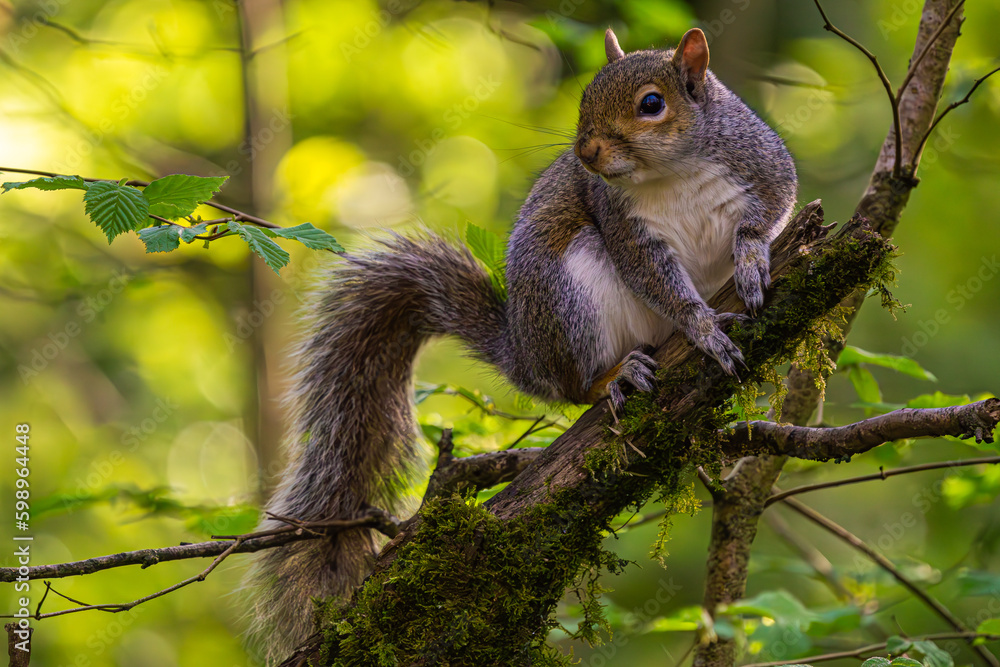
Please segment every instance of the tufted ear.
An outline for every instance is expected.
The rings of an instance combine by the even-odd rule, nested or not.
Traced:
[[[701,83],[704,79],[709,61],[709,51],[707,41],[703,32],[697,28],[693,28],[685,33],[678,46],[673,56],[673,60],[687,81],[691,84]]]
[[[620,46],[617,37],[610,27],[606,30],[605,39],[605,46],[608,63],[613,62],[624,57],[625,53]]]

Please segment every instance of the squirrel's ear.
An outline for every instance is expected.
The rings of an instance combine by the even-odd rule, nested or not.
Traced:
[[[673,56],[673,60],[690,83],[700,83],[704,78],[709,62],[709,51],[706,38],[701,29],[695,28],[688,30],[681,40]]]
[[[617,37],[610,27],[606,30],[605,39],[605,46],[608,63],[613,62],[624,57],[625,53],[620,46]]]

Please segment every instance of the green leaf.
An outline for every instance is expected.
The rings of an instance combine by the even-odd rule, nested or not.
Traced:
[[[182,218],[194,212],[201,201],[208,200],[216,193],[228,177],[205,177],[183,174],[175,174],[154,180],[142,191],[149,203],[149,209],[151,213],[170,219]]]
[[[977,633],[982,634],[1000,635],[1000,618],[991,618],[980,623],[976,630]],[[976,640],[977,642],[982,643],[986,641],[981,638]]]
[[[415,404],[419,405],[428,398],[443,392],[447,387],[447,385],[443,384],[419,383],[415,391],[414,400]]]
[[[891,667],[924,667],[922,663],[914,659],[906,657],[898,657],[893,660],[890,664]]]
[[[726,616],[737,615],[753,615],[771,618],[777,623],[784,625],[806,628],[812,623],[821,619],[818,614],[808,609],[797,599],[788,592],[783,590],[764,592],[753,598],[740,601],[727,607],[724,612]]]
[[[761,624],[756,627],[750,636],[750,640],[763,646],[765,651],[770,647],[781,647],[783,657],[792,659],[807,655],[812,646],[812,641],[797,624],[791,623],[776,622],[769,625]]]
[[[932,394],[924,394],[916,397],[907,402],[906,407],[911,408],[934,408],[967,405],[973,401],[968,395],[948,395],[939,391]]]
[[[32,188],[49,191],[68,189],[88,190],[88,183],[78,176],[56,176],[54,177],[48,177],[38,178],[22,182],[11,182],[3,183],[2,188],[4,193],[10,190]]]
[[[290,261],[290,255],[273,241],[259,228],[231,221],[227,223],[229,229],[237,233],[248,245],[253,252],[262,258],[269,267],[276,273]]]
[[[891,655],[898,655],[908,650],[912,644],[910,640],[897,636],[892,636],[887,640],[886,651]]]
[[[959,573],[958,581],[960,588],[960,595],[964,597],[1000,595],[1000,574],[991,573],[984,571],[975,571],[965,570]],[[997,620],[1000,624],[1000,619],[990,619]],[[1000,629],[999,623],[997,629]]]
[[[180,230],[180,240],[181,240],[189,244],[196,240],[195,237],[207,231],[209,225],[206,223],[202,223],[184,228]]]
[[[862,363],[866,363],[892,369],[919,379],[937,381],[936,377],[913,360],[909,358],[900,356],[870,352],[854,346],[845,346],[837,360],[837,366],[856,366]]]
[[[878,656],[877,657],[873,657],[866,660],[862,663],[861,667],[886,667],[890,664],[890,660],[884,657]]]
[[[96,182],[89,186],[84,196],[85,212],[102,230],[110,241],[120,234],[145,227],[149,212],[149,204],[141,192],[136,188],[109,182]]]
[[[848,377],[854,388],[860,400],[865,403],[878,404],[882,402],[882,395],[877,381],[874,376],[867,368],[860,366],[853,365],[848,367]]]
[[[344,248],[339,244],[333,236],[309,223],[304,223],[293,227],[277,229],[260,228],[269,237],[279,237],[298,241],[310,249],[319,250],[326,250],[337,253],[344,252]]]
[[[475,257],[484,263],[487,269],[494,287],[502,297],[506,298],[506,282],[505,278],[506,260],[506,249],[504,241],[497,235],[482,228],[470,222],[467,226],[466,233],[466,242]]]
[[[168,252],[179,248],[179,239],[181,228],[173,225],[162,225],[145,228],[138,231],[138,235],[145,245],[147,253]]]
[[[809,626],[807,632],[811,637],[824,637],[846,633],[861,627],[862,617],[861,611],[857,606],[850,605],[848,606],[835,608],[820,612],[818,620]]]
[[[470,222],[467,226],[466,233],[466,242],[475,257],[483,261],[486,266],[492,268],[504,262],[505,254],[504,244],[498,236]]]
[[[703,616],[702,607],[696,605],[682,608],[667,616],[657,618],[645,626],[643,632],[679,632],[694,631],[698,629],[703,621]]]
[[[913,649],[924,657],[923,664],[927,667],[954,667],[954,662],[952,656],[946,651],[937,646],[933,641],[925,640],[913,642]]]

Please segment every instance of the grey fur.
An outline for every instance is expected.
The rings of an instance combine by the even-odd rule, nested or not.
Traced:
[[[412,402],[412,364],[417,351],[430,335],[453,334],[466,340],[477,357],[493,361],[505,326],[504,307],[487,274],[469,254],[435,237],[408,239],[396,236],[384,242],[384,250],[351,257],[330,271],[325,292],[315,306],[311,337],[305,340],[296,355],[300,363],[291,398],[290,462],[267,509],[274,514],[305,520],[357,517],[370,504],[392,511],[412,459],[416,432]],[[313,630],[312,597],[346,599],[367,573],[376,543],[370,529],[342,532],[333,539],[300,542],[259,554],[247,581],[253,595],[254,636],[269,659],[282,658]],[[280,522],[264,520],[261,531],[280,526]]]
[[[292,397],[291,461],[268,510],[305,520],[353,517],[372,504],[391,511],[412,459],[415,434],[411,378],[414,355],[430,336],[449,334],[461,338],[476,358],[494,365],[520,390],[548,400],[587,402],[608,395],[620,406],[625,385],[649,391],[655,362],[641,350],[662,343],[675,325],[731,373],[743,357],[720,327],[732,317],[712,311],[704,300],[734,272],[739,294],[752,310],[761,307],[768,282],[769,245],[789,216],[797,193],[794,165],[778,136],[709,72],[685,63],[674,51],[642,51],[621,56],[610,47],[611,60],[583,93],[576,149],[585,148],[586,168],[571,150],[562,155],[538,178],[521,211],[508,243],[506,304],[470,254],[433,236],[410,239],[394,236],[377,251],[352,257],[332,270],[316,307],[310,335],[296,355],[301,363]],[[255,591],[255,632],[272,657],[281,657],[312,630],[312,597],[346,600],[368,572],[376,541],[369,530],[355,530],[330,539],[297,543],[263,553],[255,563],[249,586]],[[681,225],[675,220],[648,220],[634,191],[622,184],[640,168],[657,173],[670,186],[707,175],[714,190],[692,189],[694,209],[724,230],[724,258],[701,267],[696,228],[675,247],[655,225]],[[652,85],[662,92],[672,115],[654,123],[638,115],[635,99]],[[698,31],[684,39],[705,40]]]

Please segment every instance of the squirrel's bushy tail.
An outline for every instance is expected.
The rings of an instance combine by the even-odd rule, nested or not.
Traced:
[[[431,235],[415,239],[393,236],[374,252],[346,257],[329,275],[314,306],[312,330],[298,350],[298,366],[292,393],[289,463],[267,509],[274,514],[308,521],[357,516],[369,505],[392,511],[413,455],[416,427],[413,412],[412,366],[418,349],[431,335],[452,334],[463,338],[475,356],[494,362],[505,327],[505,308],[489,277],[468,252]],[[284,657],[313,630],[313,598],[348,597],[367,573],[377,543],[370,529],[356,529],[325,539],[298,542],[260,553],[248,577],[254,622],[251,633],[271,658]],[[260,530],[280,527],[280,522],[265,519]]]

